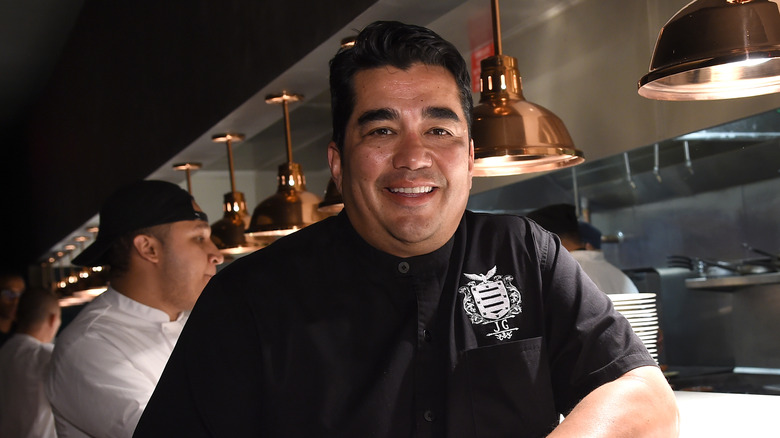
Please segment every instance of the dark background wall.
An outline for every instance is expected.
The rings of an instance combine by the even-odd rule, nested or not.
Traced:
[[[52,245],[96,214],[102,202],[114,189],[133,180],[144,178],[261,88],[371,5],[372,0],[341,0],[336,7],[327,2],[301,1],[278,2],[229,0],[110,2],[85,0],[53,71],[31,105],[19,116],[0,123],[2,206],[2,228],[6,235],[0,265],[22,271]]]

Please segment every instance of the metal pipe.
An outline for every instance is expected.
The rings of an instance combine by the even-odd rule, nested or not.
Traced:
[[[633,180],[632,177],[629,161],[628,153],[624,151],[624,159],[627,178],[630,185],[634,190],[636,189],[636,185]]]
[[[228,160],[230,176],[231,192],[236,192],[235,184],[234,167],[231,136],[228,136],[226,142],[226,147],[228,156]],[[189,171],[188,174],[189,177]]]
[[[660,175],[660,161],[659,144],[655,142],[654,147],[654,165],[653,172],[656,178],[659,183],[663,181]]]
[[[581,212],[578,191],[578,187],[576,171],[576,167],[571,167],[572,176],[573,194],[575,209],[575,213],[577,217],[581,217]]]
[[[502,53],[501,33],[500,24],[500,20],[498,0],[491,0],[491,7],[493,23],[493,38],[495,55],[501,55]]]
[[[692,164],[690,152],[688,141],[686,140],[684,143],[685,165],[688,170],[690,174],[694,174],[694,171],[692,167]]]
[[[287,159],[288,163],[292,163],[293,161],[291,141],[291,133],[289,119],[288,103],[287,99],[283,99],[282,104],[284,117],[285,133],[287,153]]]

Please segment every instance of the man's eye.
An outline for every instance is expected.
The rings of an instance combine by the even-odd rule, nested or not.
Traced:
[[[368,133],[370,134],[369,135],[379,136],[383,136],[390,135],[394,132],[388,128],[377,128]]]
[[[434,128],[429,131],[429,132],[434,135],[437,136],[441,136],[450,135],[450,133],[448,130],[441,128]]]

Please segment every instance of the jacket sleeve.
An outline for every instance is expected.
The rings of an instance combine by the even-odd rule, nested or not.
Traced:
[[[543,294],[545,298],[547,346],[549,350],[553,384],[559,411],[566,413],[580,400],[596,388],[619,377],[637,367],[656,364],[626,319],[615,310],[609,297],[599,289],[580,267],[578,263],[560,243],[558,237],[537,227],[534,231],[536,241],[542,255],[540,262],[543,276]]]

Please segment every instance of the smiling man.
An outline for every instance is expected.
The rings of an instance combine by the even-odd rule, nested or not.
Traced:
[[[457,50],[428,29],[394,22],[376,22],[360,32],[353,48],[341,50],[330,63],[333,129],[328,158],[333,178],[343,195],[345,207],[341,215],[321,221],[231,264],[212,280],[199,300],[136,431],[135,437],[530,437],[553,436],[656,437],[677,435],[677,410],[671,389],[626,320],[613,310],[609,299],[590,282],[557,238],[523,217],[477,214],[466,211],[473,166],[473,145],[470,138],[471,93],[467,66]]]
[[[100,228],[96,241],[73,260],[74,264],[85,266],[109,266],[110,288],[85,307],[64,330],[57,340],[45,389],[53,409],[58,437],[130,437],[153,390],[193,306],[223,258],[210,238],[208,219],[187,191],[172,183],[161,181],[140,181],[119,190],[108,199],[100,211]]]
[[[355,105],[346,127],[344,142],[350,150],[344,151],[344,145],[330,144],[328,152],[333,176],[345,200],[345,207],[351,224],[366,241],[379,250],[401,257],[408,257],[430,253],[444,245],[451,238],[461,219],[471,186],[473,155],[469,134],[467,116],[461,105],[457,86],[446,67],[415,63],[404,70],[390,65],[357,72],[354,77]]]

